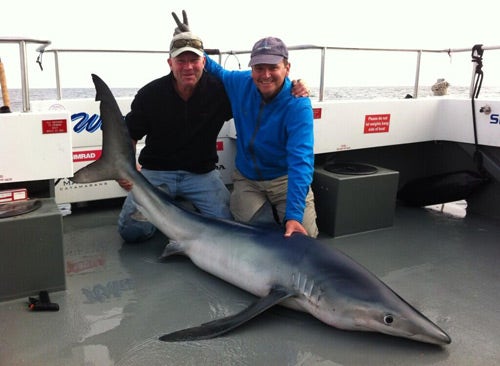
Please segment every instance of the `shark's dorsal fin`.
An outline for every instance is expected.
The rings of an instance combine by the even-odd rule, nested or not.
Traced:
[[[96,75],[92,73],[92,79],[96,88],[96,101],[100,101],[100,115],[103,121],[102,126],[103,143],[102,144],[102,155],[98,160],[77,171],[71,179],[74,183],[84,183],[108,180],[116,180],[122,178],[128,179],[131,172],[136,171],[135,155],[132,145],[132,141],[129,135],[123,116],[117,103],[111,91],[105,82]]]
[[[234,315],[212,321],[199,326],[177,331],[161,336],[159,339],[166,342],[189,341],[208,339],[219,336],[232,330],[245,323],[273,306],[294,295],[294,294],[287,289],[282,287],[274,287],[267,296],[261,298],[251,305],[242,311]]]

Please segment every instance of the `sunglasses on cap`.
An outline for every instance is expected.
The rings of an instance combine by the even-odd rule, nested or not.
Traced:
[[[199,49],[203,49],[203,44],[201,40],[191,39],[180,39],[173,41],[173,42],[171,46],[172,49],[176,49],[186,47],[188,46]]]

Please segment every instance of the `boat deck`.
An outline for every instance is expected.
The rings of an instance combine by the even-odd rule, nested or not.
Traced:
[[[380,334],[342,331],[325,325],[309,315],[280,307],[273,308],[239,329],[217,339],[193,342],[165,343],[157,339],[162,334],[201,323],[239,311],[255,298],[251,295],[200,270],[185,257],[174,257],[162,262],[157,259],[167,241],[161,233],[149,241],[135,245],[123,244],[117,232],[116,223],[121,200],[107,200],[73,208],[73,214],[63,217],[67,283],[67,290],[50,294],[52,301],[60,305],[59,312],[29,312],[26,298],[0,303],[0,365],[51,365],[290,365],[497,365],[500,361],[500,265],[499,222],[483,217],[458,218],[421,208],[397,207],[393,227],[336,238],[321,235],[321,239],[339,248],[372,271],[404,298],[446,331],[452,337],[452,343],[444,348]]]

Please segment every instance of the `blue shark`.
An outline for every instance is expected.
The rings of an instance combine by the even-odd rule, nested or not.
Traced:
[[[150,184],[136,168],[134,151],[123,116],[110,89],[98,76],[92,75],[96,90],[96,100],[100,102],[103,136],[102,154],[99,160],[77,171],[71,181],[83,183],[114,179],[127,179],[133,183],[132,193],[141,213],[172,241],[165,247],[164,256],[185,255],[199,268],[256,296],[257,300],[247,308],[233,315],[160,336],[159,340],[171,342],[209,339],[223,335],[240,326],[275,305],[280,305],[309,314],[330,326],[344,330],[377,332],[442,346],[451,343],[449,335],[406,301],[362,265],[334,247],[314,238],[299,234],[286,238],[281,231],[241,224],[236,222],[206,217],[178,206],[166,193]]]

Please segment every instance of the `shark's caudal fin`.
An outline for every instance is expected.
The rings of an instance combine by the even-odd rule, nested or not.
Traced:
[[[123,116],[115,99],[111,91],[104,81],[94,74],[91,75],[96,89],[96,101],[100,101],[100,116],[102,120],[102,131],[103,135],[102,152],[100,159],[77,171],[71,180],[76,183],[84,183],[108,180],[114,180],[128,177],[130,172],[135,171],[135,156],[131,138],[130,137]]]

